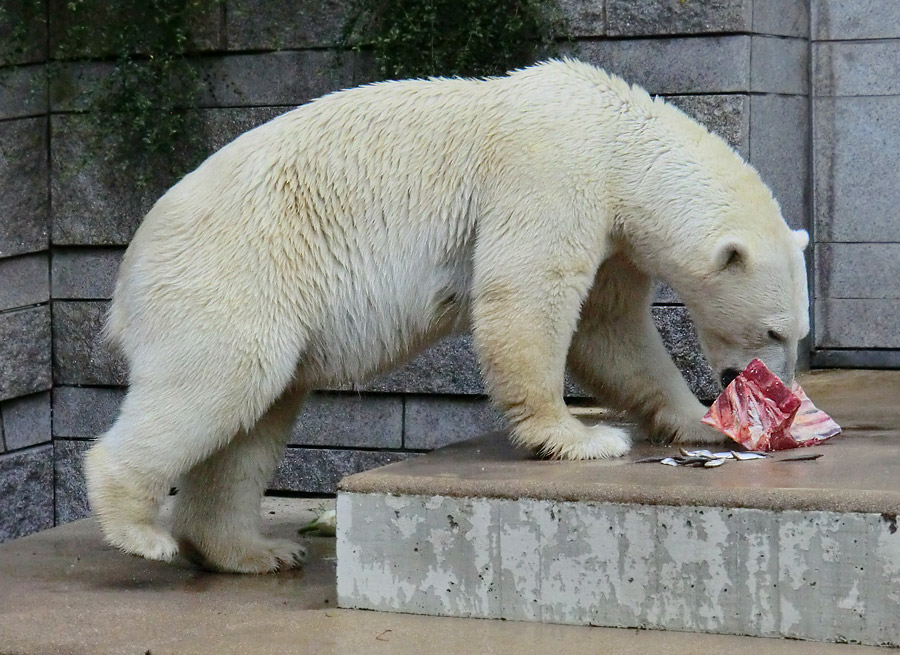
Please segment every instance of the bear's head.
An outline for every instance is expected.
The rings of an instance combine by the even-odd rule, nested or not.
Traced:
[[[798,344],[809,333],[809,305],[804,251],[809,241],[809,235],[803,230],[791,231],[782,220],[763,232],[738,231],[733,234],[718,237],[707,265],[707,274],[703,276],[701,300],[691,309],[703,350],[724,389],[754,358],[759,358],[788,385],[794,378]]]

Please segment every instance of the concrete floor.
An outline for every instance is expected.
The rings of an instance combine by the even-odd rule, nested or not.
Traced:
[[[876,648],[726,636],[547,625],[471,619],[453,619],[335,609],[334,538],[306,537],[312,557],[303,570],[256,577],[206,573],[183,563],[173,566],[126,556],[103,544],[95,521],[88,519],[0,545],[0,655],[76,655],[194,653],[314,653],[318,655],[454,653],[519,653],[548,651],[558,655],[594,653],[677,655],[724,652],[730,655],[851,655],[884,651]],[[846,427],[897,439],[900,428],[900,372],[837,373],[809,377],[804,383],[811,397]],[[264,512],[269,533],[291,537],[324,501],[269,499]]]
[[[304,570],[268,576],[239,576],[198,571],[185,564],[168,565],[126,556],[102,544],[95,520],[88,519],[0,545],[0,655],[213,654],[278,654],[355,655],[443,653],[514,654],[549,651],[557,655],[596,653],[675,655],[726,652],[730,655],[859,655],[885,652],[877,648],[727,636],[548,625],[472,619],[441,618],[335,609],[334,538],[307,537],[312,557]],[[269,532],[285,537],[294,534],[297,526],[309,520],[322,501],[269,499],[265,508]]]

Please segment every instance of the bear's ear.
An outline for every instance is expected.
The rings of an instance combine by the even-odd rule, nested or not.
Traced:
[[[799,248],[802,251],[806,249],[809,243],[809,233],[805,230],[799,229],[792,232],[794,240],[796,244]]]
[[[737,269],[744,266],[748,258],[748,248],[744,242],[734,237],[728,237],[720,241],[716,246],[715,263],[715,270]]]

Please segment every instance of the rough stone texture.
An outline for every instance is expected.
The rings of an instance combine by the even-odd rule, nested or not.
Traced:
[[[226,32],[230,50],[274,50],[332,46],[341,40],[343,28],[353,4],[346,0],[302,0],[298,3],[287,0],[270,0],[263,3],[245,0],[227,0],[226,5]]]
[[[46,118],[33,118],[0,122],[0,258],[47,249],[48,243],[48,211],[49,203],[47,193]]]
[[[76,115],[62,115],[53,117],[52,163],[53,169],[51,182],[53,191],[52,219],[55,245],[127,245],[144,215],[175,180],[162,175],[141,190],[135,189],[132,171],[115,163],[90,157],[85,164],[86,148],[92,131],[83,118]],[[278,115],[291,107],[237,108],[199,110],[203,144],[200,148],[201,159],[217,150],[244,132]]]
[[[816,248],[816,272],[815,281],[817,298],[871,299],[900,299],[900,243],[821,243]]]
[[[559,0],[559,6],[568,24],[568,35],[572,37],[582,37],[601,36],[606,33],[606,23],[605,8],[606,0]]]
[[[95,153],[88,154],[91,132],[85,117],[77,115],[54,115],[52,119],[51,161],[52,219],[54,245],[125,245],[132,237],[143,216],[172,180],[164,179],[155,180],[139,191],[134,184],[134,171],[118,162],[106,161]]]
[[[422,393],[481,395],[485,393],[469,334],[445,340],[396,371],[364,387],[368,391],[399,393]],[[710,399],[717,395],[714,379],[700,352],[687,312],[683,307],[655,307],[653,313],[668,349],[692,388],[701,398]],[[583,397],[587,394],[567,377],[565,392],[567,397]]]
[[[470,336],[465,335],[446,339],[419,356],[406,365],[371,383],[364,386],[363,390],[396,393],[423,393],[479,395],[484,393],[483,385],[480,375]]]
[[[706,0],[702,2],[686,2],[666,0],[606,0],[607,28],[609,36],[644,36],[732,32],[745,32],[750,30],[753,16],[753,0]]]
[[[244,107],[200,110],[204,133],[205,152],[212,153],[220,149],[245,132],[266,122],[296,107],[292,105],[265,107]]]
[[[815,345],[820,348],[860,348],[864,349],[883,348],[900,349],[900,299],[851,299],[821,298],[815,304]]]
[[[657,281],[654,296],[654,303],[662,305],[679,305],[683,304],[682,300],[673,289],[666,284],[660,281]]]
[[[338,498],[338,603],[343,607],[451,616],[750,635],[900,645],[900,601],[894,591],[900,582],[900,536],[893,520],[878,514],[778,511],[736,508],[647,506],[518,499],[461,498],[341,493]]]
[[[0,66],[4,66],[42,61],[46,58],[46,43],[47,33],[45,17],[46,13],[46,3],[42,0],[37,0],[33,2],[13,2],[3,3],[4,15],[0,17],[0,43],[4,43],[4,51],[0,57]],[[15,26],[21,26],[27,22],[26,35],[19,37],[19,43],[12,43],[16,30]]]
[[[694,95],[682,96],[666,96],[666,101],[670,102],[720,136],[746,158],[750,152],[750,95]]]
[[[0,456],[0,538],[0,542],[9,540],[52,527],[53,523],[53,505],[54,501],[52,448],[48,445]]]
[[[491,406],[488,400],[479,398],[411,396],[406,398],[403,447],[414,449],[433,449],[507,427],[505,421]]]
[[[3,92],[0,96],[0,119],[6,119],[41,115],[46,112],[47,102],[47,93],[44,81],[44,65],[28,65],[24,66],[0,69],[0,88]]]
[[[755,0],[753,4],[753,31],[756,33],[786,36],[809,37],[809,0],[779,0],[775,2],[768,0]]]
[[[805,39],[791,39],[763,36],[753,36],[751,52],[751,90],[757,92],[788,94],[808,94],[808,62],[809,58],[808,43]]]
[[[54,440],[54,461],[56,485],[56,496],[55,519],[57,525],[87,517],[91,513],[88,501],[83,470],[83,456],[91,445],[90,441],[66,440]]]
[[[371,81],[372,76],[365,59],[352,53],[340,55],[324,50],[305,50],[247,55],[228,55],[209,59],[201,66],[208,89],[199,104],[206,107],[297,105],[333,91]],[[279,84],[272,84],[271,80],[279,80]]]
[[[398,396],[315,393],[308,398],[292,431],[290,443],[296,445],[316,445],[368,448],[401,448],[402,442],[404,415],[403,399]]]
[[[0,415],[2,415],[3,431],[7,450],[11,450],[29,447],[51,441],[51,415],[50,392],[43,392],[6,401],[0,404]]]
[[[51,110],[55,112],[67,112],[88,111],[91,107],[91,94],[93,90],[114,72],[115,66],[114,62],[108,61],[72,61],[58,63],[49,86],[49,98]]]
[[[190,28],[190,50],[194,52],[209,50],[220,50],[226,47],[222,16],[222,6],[218,3],[209,3],[207,8],[195,18]],[[116,52],[110,50],[110,40],[92,33],[93,26],[102,24],[114,20],[113,16],[116,12],[115,4],[101,3],[92,7],[95,13],[87,20],[80,21],[78,27],[86,31],[85,36],[80,42],[85,46],[77,54],[86,58],[98,58],[114,56]],[[52,55],[59,55],[59,45],[63,36],[72,26],[71,14],[65,9],[66,0],[50,0],[50,10],[52,18],[50,22],[50,50]],[[82,12],[80,16],[86,18]]]
[[[581,42],[574,45],[573,53],[589,63],[621,76],[630,82],[639,84],[653,94],[742,92],[750,90],[750,36],[722,36],[705,38],[639,39]],[[711,61],[720,62],[718,66],[710,66]]]
[[[810,0],[812,38],[816,40],[841,39],[875,39],[900,37],[900,5],[892,0]]]
[[[120,249],[55,249],[53,258],[51,276],[52,294],[54,299],[107,299],[111,298],[120,262],[124,251]]]
[[[48,254],[37,254],[0,260],[0,311],[20,307],[47,302],[49,298]]]
[[[104,341],[102,335],[108,303],[91,301],[80,302],[58,301],[54,303],[53,322],[53,339],[54,347],[53,360],[54,380],[56,384],[117,386],[126,384],[127,372],[124,361]]]
[[[750,147],[749,160],[759,172],[763,180],[772,190],[781,207],[784,218],[792,228],[808,229],[810,196],[809,187],[810,126],[808,97],[799,96],[755,95],[750,98]]]
[[[633,83],[639,84],[652,94],[715,93],[744,92],[806,94],[807,47],[806,40],[744,35],[731,35],[702,38],[637,39],[584,41],[572,46],[572,53]],[[710,65],[711,60],[718,63],[714,66]]]
[[[0,401],[49,389],[51,385],[50,354],[50,313],[48,305],[0,314],[0,385]]]
[[[817,43],[813,45],[813,83],[817,96],[854,96],[895,95],[900,94],[900,40],[867,42],[831,42]]]
[[[124,389],[55,386],[53,390],[53,436],[65,438],[93,438],[103,433],[111,427],[116,417],[125,393]]]
[[[273,481],[269,486],[270,490],[309,493],[334,493],[339,481],[346,476],[409,458],[412,454],[403,452],[331,449],[288,448]]]
[[[820,241],[875,242],[900,242],[900,223],[897,219],[897,208],[900,204],[900,171],[895,154],[900,151],[900,97],[849,97],[845,98],[815,98],[814,103],[814,179],[816,239]]]
[[[715,376],[704,356],[702,355],[696,333],[687,310],[683,307],[656,307],[652,309],[654,320],[675,363],[695,394],[702,400],[712,400],[718,395],[719,389]]]

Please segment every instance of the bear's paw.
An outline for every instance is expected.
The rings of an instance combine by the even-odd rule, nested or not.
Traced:
[[[199,566],[216,571],[251,574],[263,574],[298,568],[304,563],[307,557],[307,549],[299,543],[286,539],[273,539],[257,538],[245,543],[231,543],[220,549],[199,549],[186,539],[182,539],[182,554]]]
[[[575,460],[605,459],[623,456],[631,450],[631,439],[628,433],[620,428],[603,424],[588,426],[577,423],[579,428],[571,434],[557,434],[543,444],[539,451],[542,456],[552,459]]]

